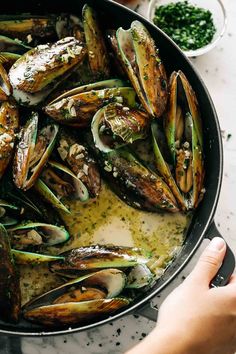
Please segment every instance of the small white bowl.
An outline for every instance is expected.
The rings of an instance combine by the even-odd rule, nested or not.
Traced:
[[[194,57],[199,56],[206,53],[216,46],[218,42],[222,37],[225,31],[227,22],[226,10],[221,0],[188,0],[189,3],[194,5],[208,10],[212,13],[214,24],[216,28],[216,32],[211,42],[207,45],[195,50],[184,51],[185,55],[189,57]],[[177,2],[181,0],[151,0],[149,4],[148,13],[148,19],[152,22],[156,8],[162,5],[166,5],[172,2]]]

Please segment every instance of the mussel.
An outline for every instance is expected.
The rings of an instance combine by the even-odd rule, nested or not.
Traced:
[[[56,26],[56,16],[47,17],[45,16],[32,16],[31,14],[27,15],[19,15],[15,16],[7,15],[0,15],[0,33],[4,35],[12,38],[16,38],[30,44],[34,38],[47,38],[49,39],[55,37],[56,33],[55,24]]]
[[[99,173],[97,164],[90,154],[87,148],[78,141],[78,138],[76,138],[71,134],[66,131],[61,129],[59,133],[59,137],[58,141],[57,150],[59,154],[61,159],[82,182],[86,187],[89,193],[89,196],[93,198],[98,196],[100,190],[101,184],[100,173]]]
[[[175,212],[179,211],[179,208],[175,198],[167,184],[163,180],[162,178],[141,163],[131,150],[126,147],[124,147],[105,153],[102,152],[97,149],[94,149],[102,172],[114,192],[125,202],[129,205],[142,210],[153,211],[158,211],[162,210],[164,211]]]
[[[8,98],[11,94],[12,90],[10,82],[6,71],[1,63],[0,64],[0,102],[8,100]]]
[[[126,288],[133,289],[139,289],[147,286],[151,286],[153,284],[154,280],[154,276],[150,269],[148,268],[146,264],[139,264],[137,265],[131,269],[127,277]]]
[[[0,107],[0,178],[2,177],[14,153],[15,135],[17,132],[19,125],[19,114],[18,109],[16,105],[13,101],[9,100],[3,102]]]
[[[147,113],[143,111],[134,108],[130,108],[119,103],[111,103],[98,111],[94,116],[91,126],[94,142],[96,147],[103,152],[107,152],[111,151],[115,148],[117,148],[127,144],[130,144],[139,139],[143,139],[147,136],[147,132],[149,127],[149,117]]]
[[[59,226],[38,222],[22,222],[22,223],[9,228],[8,232],[10,239],[12,248],[19,250],[30,250],[39,248],[43,246],[44,247],[51,246],[59,244],[64,243],[69,240],[70,236],[67,230],[63,226]]]
[[[67,167],[55,161],[49,161],[47,166],[44,170],[41,175],[41,179],[46,183],[48,187],[52,189],[57,195],[60,198],[68,197],[72,199],[78,199],[81,201],[86,201],[89,197],[89,193],[86,187],[80,179]]]
[[[23,250],[19,250],[13,249],[11,251],[14,258],[16,264],[23,265],[31,265],[29,266],[39,265],[43,263],[55,262],[56,261],[62,260],[65,258],[61,256],[53,256],[48,254],[36,253]]]
[[[135,104],[135,91],[130,87],[126,87],[124,82],[117,80],[108,80],[86,85],[68,91],[56,98],[45,107],[45,112],[51,117],[60,123],[80,127],[88,126],[93,116],[99,108],[111,102],[117,102],[126,104],[132,108]]]
[[[0,52],[0,63],[8,72],[10,68],[15,62],[17,60],[20,58],[20,55],[18,54],[7,52]]]
[[[86,53],[86,50],[83,43],[77,40],[73,37],[68,37],[51,44],[40,45],[32,49],[23,55],[14,63],[9,72],[9,76],[13,89],[13,96],[20,104],[31,105],[37,104],[42,100],[54,89],[56,84],[60,83],[73,69],[77,65],[82,61]]]
[[[117,57],[120,61],[132,84],[145,110],[153,117],[160,117],[165,110],[167,102],[168,96],[167,78],[164,66],[160,58],[158,49],[156,47],[154,41],[145,27],[140,21],[133,21],[129,30],[124,30],[123,28],[119,28],[116,34],[118,46],[118,50]]]
[[[20,311],[21,305],[21,293],[20,289],[19,276],[16,270],[14,262],[11,251],[10,243],[8,235],[4,227],[0,223],[0,275],[1,273],[0,282],[0,319],[9,322],[18,322],[19,318]]]
[[[67,325],[83,323],[87,323],[93,320],[97,320],[110,315],[117,311],[123,307],[128,306],[131,300],[123,297],[118,297],[110,299],[99,299],[87,301],[77,302],[62,303],[39,307],[25,312],[24,316],[27,320],[47,326],[63,326]]]
[[[33,112],[31,117],[21,131],[19,141],[16,150],[13,165],[13,176],[14,182],[17,187],[21,189],[26,190],[32,187],[36,181],[40,174],[44,166],[49,158],[52,151],[55,143],[58,130],[58,126],[55,124],[49,124],[45,126],[40,130],[38,130],[38,113]]]
[[[66,205],[64,205],[56,195],[47,185],[41,178],[38,178],[33,187],[36,192],[41,196],[43,200],[51,205],[55,208],[66,213],[70,214],[70,211]]]
[[[50,270],[59,274],[70,277],[77,277],[75,276],[84,272],[93,271],[98,269],[109,268],[123,268],[132,267],[138,264],[143,264],[147,263],[150,256],[151,255],[143,250],[136,248],[123,247],[115,246],[108,246],[94,245],[87,247],[82,247],[68,251],[60,255],[64,257],[64,261],[58,261],[51,263]]]
[[[69,168],[62,164],[55,161],[49,161],[42,173],[39,180],[36,182],[34,187],[37,191],[43,198],[43,199],[49,203],[54,207],[67,213],[69,213],[66,204],[67,204],[66,199],[77,199],[83,202],[87,201],[89,198],[89,192],[87,188],[84,184]]]
[[[31,49],[32,49],[31,47],[25,44],[18,40],[12,39],[8,37],[1,35],[0,36],[0,52],[8,52],[16,54],[21,54],[25,53]]]
[[[27,191],[24,191],[16,187],[12,180],[12,175],[11,170],[8,169],[7,173],[6,173],[1,181],[0,188],[0,195],[4,198],[4,202],[3,208],[6,211],[4,217],[3,215],[4,224],[7,223],[6,226],[14,225],[22,222],[26,220],[30,220],[34,222],[40,222],[50,224],[59,225],[63,225],[64,223],[62,219],[57,210],[52,210],[51,206],[44,202],[32,188]],[[5,207],[6,202],[11,206]],[[0,203],[1,208],[1,204],[2,200]]]
[[[94,273],[88,274],[64,284],[32,300],[24,306],[24,317],[28,320],[38,323],[48,325],[60,325],[78,323],[84,323],[92,318],[97,319],[97,318],[111,313],[128,304],[130,300],[126,298],[114,298],[120,294],[124,287],[126,282],[126,276],[122,271],[115,269],[106,269]]]
[[[191,86],[183,72],[179,71],[172,73],[170,80],[170,95],[168,108],[164,121],[164,127],[168,145],[170,150],[176,183],[185,200],[188,209],[196,208],[202,198],[204,191],[203,185],[204,181],[204,167],[203,144],[202,126],[199,108],[196,96]]]
[[[18,214],[19,208],[15,205],[5,200],[0,199],[0,223],[5,227],[17,224],[17,219],[15,218],[15,214]]]
[[[169,158],[169,152],[166,148],[166,140],[163,132],[160,128],[159,124],[157,122],[153,121],[151,126],[153,146],[153,149],[155,157],[155,166],[159,174],[170,188],[180,208],[184,211],[186,210],[188,206],[180,190],[172,173],[171,168],[171,162]]]
[[[110,71],[109,56],[101,30],[98,22],[97,15],[94,9],[89,6],[90,5],[85,4],[83,8],[82,12],[84,31],[85,38],[88,51],[88,56],[90,68],[95,78],[104,78],[109,77]]]

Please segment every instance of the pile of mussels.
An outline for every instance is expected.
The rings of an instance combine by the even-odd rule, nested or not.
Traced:
[[[100,173],[119,197],[132,207],[148,211],[186,212],[196,208],[203,195],[204,165],[201,121],[198,104],[194,91],[182,71],[173,72],[168,79],[156,45],[145,27],[138,21],[134,21],[128,31],[121,28],[102,33],[95,10],[85,4],[81,19],[71,14],[51,15],[44,17],[28,15],[0,17],[0,187],[0,320],[17,323],[21,316],[30,321],[49,326],[58,326],[77,323],[85,323],[101,316],[108,315],[129,304],[133,298],[124,296],[126,289],[147,287],[152,282],[153,276],[147,266],[148,256],[140,249],[98,245],[73,249],[57,256],[49,255],[46,247],[65,243],[69,238],[69,234],[63,225],[61,214],[70,212],[67,202],[70,197],[84,202],[99,195],[101,181]],[[48,262],[50,270],[68,280],[62,285],[32,300],[21,308],[21,300],[19,280],[16,264],[37,264]],[[152,141],[154,164],[151,168],[134,153],[134,141],[148,138]]]

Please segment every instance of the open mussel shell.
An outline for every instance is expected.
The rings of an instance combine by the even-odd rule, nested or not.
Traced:
[[[66,258],[62,261],[57,261],[51,264],[50,270],[59,274],[71,276],[76,276],[76,274],[80,274],[85,271],[89,271],[94,270],[105,268],[122,268],[131,267],[138,264],[143,264],[147,263],[150,255],[146,253],[140,249],[136,248],[123,247],[115,246],[106,246],[94,245],[96,246],[80,247],[82,248],[73,249],[60,255]]]
[[[88,56],[90,68],[95,78],[104,78],[109,77],[110,73],[110,69],[109,56],[104,39],[104,37],[100,28],[95,10],[88,5],[86,3],[83,8],[82,12],[84,31],[85,38],[88,51]]]
[[[164,139],[163,135],[161,133],[158,125],[157,122],[153,121],[151,125],[152,137],[153,145],[153,149],[155,157],[155,166],[157,170],[159,175],[163,177],[164,180],[171,190],[177,201],[179,205],[182,210],[186,210],[187,206],[183,196],[180,191],[172,174],[169,165],[165,160],[162,152],[160,147],[161,147],[160,141]]]
[[[52,214],[51,206],[44,202],[43,199],[38,196],[36,192],[34,192],[32,188],[28,191],[24,192],[15,186],[12,180],[12,175],[6,174],[3,179],[0,186],[0,194],[10,203],[17,207],[17,210],[7,208],[7,214],[19,221],[13,224],[16,224],[23,221],[28,220],[47,223],[47,224],[62,225],[64,224],[58,212],[55,209]]]
[[[0,223],[0,267],[1,271],[0,284],[0,319],[9,322],[18,322],[20,313],[21,301],[21,293],[19,280],[19,276],[16,270],[10,247],[10,242],[9,237],[4,227]]]
[[[101,180],[100,175],[97,164],[85,146],[81,144],[77,137],[74,136],[67,131],[62,128],[59,133],[58,143],[57,150],[62,160],[69,168],[82,182],[86,187],[88,191],[91,198],[97,197],[100,191],[101,185]]]
[[[73,68],[83,60],[86,52],[84,45],[73,37],[67,37],[53,44],[39,45],[23,55],[14,63],[9,72],[9,76],[13,89],[13,97],[21,103],[27,104],[27,95],[40,95],[41,99],[45,98],[44,92],[47,96],[55,87],[55,85],[59,84],[66,74],[70,73]],[[36,104],[29,100],[28,105]]]
[[[1,35],[0,36],[0,52],[8,52],[18,54],[23,54],[33,48],[29,46],[22,43],[21,41],[12,39],[8,37]]]
[[[75,93],[77,89],[73,89],[73,95],[62,98],[57,99],[45,107],[45,112],[51,117],[57,121],[61,123],[75,126],[80,127],[88,126],[94,114],[103,106],[111,102],[117,102],[126,104],[131,107],[135,105],[135,91],[130,87],[116,87],[97,89],[91,89],[88,91],[81,92],[81,88],[78,87],[79,94]]]
[[[145,264],[139,264],[132,268],[127,277],[126,288],[133,289],[138,289],[142,288],[146,286],[150,286],[154,281],[154,275],[150,270]]]
[[[25,222],[10,228],[8,230],[9,235],[11,239],[11,244],[14,249],[20,249],[18,250],[26,249],[29,247],[39,246],[43,245],[44,246],[51,246],[59,244],[64,243],[70,239],[70,235],[66,229],[62,226],[58,226],[44,223],[36,222]]]
[[[7,201],[0,199],[0,222],[3,226],[8,227],[14,225],[18,223],[18,220],[14,217],[11,216],[15,216],[20,212],[18,207],[15,205]],[[12,214],[14,215],[11,215]]]
[[[7,52],[0,52],[0,64],[2,64],[4,68],[8,71],[10,68],[15,62],[17,60],[20,58],[20,55],[18,54]]]
[[[203,193],[204,171],[203,142],[202,126],[200,112],[196,96],[191,86],[183,72],[179,71],[177,72],[173,72],[170,78],[170,94],[168,107],[164,121],[164,127],[168,145],[171,152],[172,160],[176,174],[176,180],[179,187],[185,195],[189,209],[196,208],[202,198]]]
[[[112,298],[119,295],[125,287],[126,281],[126,276],[121,270],[115,269],[106,269],[97,272],[88,274],[72,280],[37,297],[33,299],[24,305],[24,309],[28,311],[29,310],[37,307],[42,306],[58,303],[76,302],[92,300],[96,300],[96,296],[102,296],[102,298]],[[97,293],[96,294],[96,289],[102,291]],[[92,294],[91,289],[95,289]]]
[[[102,172],[114,192],[126,203],[131,206],[142,210],[153,211],[157,211],[164,210],[162,211],[176,212],[180,210],[173,194],[162,178],[141,163],[131,150],[126,147],[123,147],[107,153],[101,153],[98,149],[94,149],[94,153],[96,154]]]
[[[93,90],[99,90],[107,88],[126,87],[128,83],[124,81],[119,79],[106,79],[108,80],[99,81],[91,83],[76,87],[72,89],[68,90],[57,97],[50,102],[49,105],[59,101],[63,98],[66,98],[75,95]]]
[[[178,71],[171,74],[169,86],[170,90],[170,95],[168,104],[168,108],[164,118],[164,126],[168,145],[170,149],[172,156],[174,162],[177,148],[178,150],[178,145],[176,145],[176,139],[180,140],[184,138],[184,130],[185,122],[181,122],[186,119],[183,116],[180,120],[180,113],[182,110],[182,116],[187,113],[191,115],[199,142],[201,147],[203,146],[203,137],[202,130],[200,113],[196,95],[186,77],[182,71]],[[190,140],[192,135],[192,128],[190,125],[190,136],[188,136],[188,140]],[[183,126],[181,130],[182,134],[179,132],[181,124]]]
[[[144,108],[151,116],[160,117],[164,111],[166,107],[168,95],[167,80],[165,70],[160,58],[158,50],[155,45],[154,41],[145,27],[138,21],[133,21],[129,30],[124,30],[123,28],[119,28],[116,34],[120,55],[118,57],[122,62],[122,66],[125,70]]]
[[[65,259],[61,256],[54,256],[46,254],[36,253],[31,252],[12,249],[11,251],[13,256],[16,263],[22,265],[35,265],[61,260]]]
[[[64,212],[70,214],[70,212],[69,210],[60,200],[46,184],[39,178],[38,178],[34,185],[34,189],[43,199],[45,201],[50,204],[55,208]]]
[[[73,302],[43,306],[27,311],[24,314],[25,319],[40,324],[47,326],[53,326],[55,327],[76,324],[81,324],[97,320],[112,314],[122,308],[129,305],[131,300],[126,298],[120,297],[109,299],[100,299],[88,301],[78,302]]]
[[[51,184],[47,186],[51,188],[58,193],[58,197],[67,197],[71,199],[77,199],[83,202],[87,201],[89,198],[89,194],[88,190],[81,180],[67,167],[55,161],[49,161],[48,166],[43,173],[41,177],[46,184],[49,183]]]
[[[91,126],[94,142],[96,147],[103,152],[107,152],[111,151],[115,148],[131,143],[139,139],[145,139],[149,125],[149,118],[148,114],[142,111],[119,104],[112,103],[102,108],[94,115]]]
[[[44,166],[49,158],[52,151],[55,143],[58,130],[58,126],[54,124],[50,124],[44,127],[38,131],[38,113],[32,113],[32,117],[26,124],[24,128],[22,129],[20,137],[19,142],[16,149],[15,156],[13,164],[13,176],[14,182],[17,187],[21,189],[26,190],[32,187],[40,174]]]
[[[33,16],[31,14],[27,15],[18,15],[14,16],[8,15],[0,15],[0,33],[4,35],[9,36],[12,38],[17,38],[31,44],[33,37],[46,38],[52,38],[56,36],[55,25],[56,20],[55,16],[48,17],[38,16]]]
[[[8,98],[11,94],[12,92],[12,88],[6,71],[1,63],[0,64],[0,102],[8,100]]]
[[[2,177],[14,153],[15,135],[17,132],[19,125],[19,114],[18,109],[15,103],[10,100],[3,102],[0,107],[0,157],[1,155],[0,162],[0,178]]]
[[[110,53],[111,59],[110,59],[112,67],[117,73],[119,76],[125,78],[126,76],[126,71],[124,62],[122,61],[121,54],[119,49],[118,42],[116,36],[116,30],[114,29],[115,30],[109,29],[111,30],[107,30],[106,33],[107,40],[111,50]]]

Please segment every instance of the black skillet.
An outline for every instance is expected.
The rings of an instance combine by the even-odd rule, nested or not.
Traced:
[[[220,235],[215,226],[213,219],[217,205],[221,186],[223,166],[223,161],[222,144],[219,124],[213,103],[204,84],[190,62],[170,39],[153,25],[139,15],[128,9],[109,0],[59,0],[55,1],[41,0],[25,0],[23,1],[7,1],[1,2],[1,13],[25,13],[30,12],[33,14],[60,13],[65,12],[80,15],[82,7],[86,2],[92,5],[99,11],[102,23],[108,28],[117,28],[121,26],[128,28],[133,20],[139,20],[143,22],[155,40],[160,50],[163,61],[168,72],[181,69],[186,75],[197,94],[201,110],[203,121],[206,165],[206,178],[205,182],[206,192],[204,198],[195,214],[187,235],[186,241],[179,255],[172,263],[166,271],[162,278],[157,281],[154,287],[142,296],[132,303],[129,307],[122,310],[118,313],[103,320],[84,326],[72,326],[72,328],[57,329],[52,330],[23,321],[16,325],[12,325],[0,322],[0,333],[19,335],[39,336],[48,335],[62,334],[91,329],[96,326],[101,325],[127,314],[138,311],[146,308],[146,314],[149,318],[156,319],[156,312],[150,312],[150,300],[172,281],[180,271],[189,261],[205,237],[209,239]],[[231,250],[228,248],[226,257],[221,269],[216,277],[213,281],[213,286],[222,286],[226,284],[234,269],[235,263],[234,256]]]

